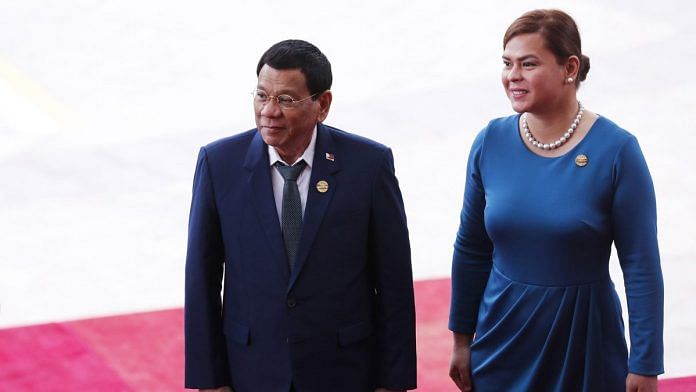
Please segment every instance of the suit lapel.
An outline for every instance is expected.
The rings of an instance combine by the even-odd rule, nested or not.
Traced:
[[[335,158],[335,145],[331,133],[324,124],[318,123],[317,128],[317,137],[309,187],[303,222],[303,227],[296,261],[289,281],[288,292],[292,288],[305,263],[326,211],[338,185],[334,175],[340,168],[340,155]],[[328,183],[328,190],[321,192],[317,189],[317,184],[321,181]],[[327,154],[331,154],[332,159],[328,158]]]
[[[283,276],[288,280],[290,273],[288,262],[279,221],[273,192],[267,146],[263,141],[258,130],[249,147],[244,165],[249,172],[248,182],[250,195],[254,209],[265,234],[268,246],[274,254],[274,259]]]

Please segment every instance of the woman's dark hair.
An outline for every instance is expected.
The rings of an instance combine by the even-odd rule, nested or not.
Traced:
[[[513,37],[523,34],[538,33],[543,37],[549,50],[554,54],[559,64],[563,64],[567,60],[569,56],[576,55],[580,60],[578,75],[575,81],[576,88],[580,82],[585,80],[590,68],[590,58],[582,54],[580,35],[576,24],[572,17],[563,11],[552,9],[539,9],[527,12],[518,18],[510,25],[505,33],[503,40],[503,49]]]
[[[267,65],[277,70],[298,69],[304,74],[309,92],[313,95],[317,94],[311,99],[316,100],[319,94],[331,88],[332,80],[332,75],[331,66],[327,58],[317,47],[310,43],[302,40],[284,40],[272,46],[263,54],[258,63],[256,72],[258,76],[263,66]]]

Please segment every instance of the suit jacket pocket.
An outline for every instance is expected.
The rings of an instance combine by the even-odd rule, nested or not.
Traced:
[[[250,327],[234,322],[230,322],[226,329],[226,335],[228,339],[232,341],[246,346],[249,342],[250,332]]]
[[[340,346],[344,346],[361,341],[371,336],[372,332],[372,326],[370,321],[363,322],[340,328],[338,331],[338,341]]]

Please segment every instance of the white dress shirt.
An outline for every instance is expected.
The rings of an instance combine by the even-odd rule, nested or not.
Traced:
[[[273,165],[279,161],[289,166],[293,165],[301,160],[305,161],[306,165],[304,169],[300,174],[297,180],[297,183],[301,199],[302,213],[304,215],[307,199],[316,142],[317,129],[315,125],[310,142],[304,152],[297,160],[291,164],[282,159],[274,147],[268,146],[269,163],[271,167],[271,175],[273,191],[279,222],[279,224],[282,220],[282,200],[283,196],[284,180],[278,169]]]

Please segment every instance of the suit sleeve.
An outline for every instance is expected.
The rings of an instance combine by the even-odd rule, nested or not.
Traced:
[[[395,172],[391,150],[386,149],[379,166],[373,187],[373,191],[369,233],[369,243],[370,259],[374,274],[376,308],[375,310],[377,349],[376,355],[377,387],[397,390],[416,389],[416,357],[415,310],[410,248],[406,217],[402,198]]]
[[[475,140],[470,152],[467,167],[463,207],[460,214],[460,224],[455,241],[452,265],[452,296],[449,323],[449,329],[455,332],[470,334],[475,332],[480,302],[491,270],[493,245],[487,234],[484,219],[484,210],[486,205],[485,192],[481,176],[480,167],[481,158],[486,131],[482,131]]]
[[[637,140],[632,136],[621,148],[614,165],[614,196],[612,208],[612,220],[615,244],[623,273],[628,306],[629,327],[631,346],[629,361],[629,372],[645,375],[657,375],[663,373],[663,283],[657,239],[656,214],[656,202],[652,180]]]
[[[188,240],[185,275],[185,387],[190,388],[211,388],[230,385],[228,373],[226,347],[223,330],[221,299],[221,291],[224,257],[224,251],[220,225],[205,147],[201,148],[199,155],[194,180],[192,201],[189,220]]]

